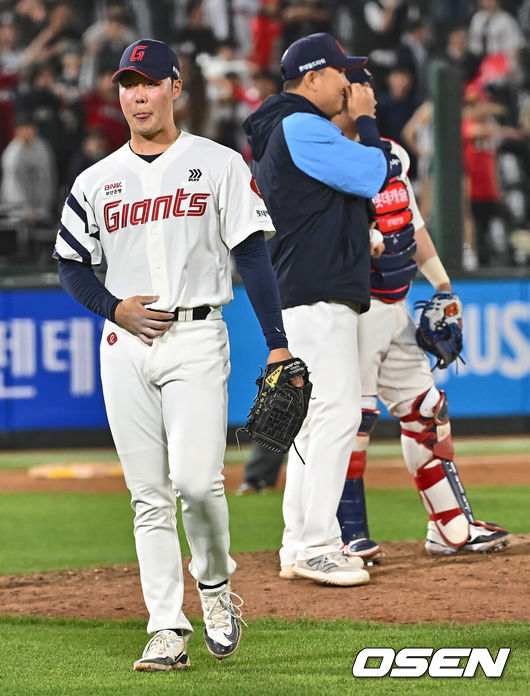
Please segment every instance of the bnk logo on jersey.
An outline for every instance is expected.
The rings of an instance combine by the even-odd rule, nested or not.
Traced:
[[[126,193],[126,183],[123,181],[116,181],[105,184],[103,188],[103,194],[105,198],[110,198],[123,195]]]
[[[494,660],[487,648],[442,648],[436,651],[432,648],[404,648],[396,653],[392,648],[365,648],[358,653],[353,664],[352,673],[355,678],[379,678],[387,676],[394,678],[418,678],[427,674],[432,678],[474,678],[479,665],[486,677],[501,677],[507,662],[510,652],[510,648],[500,648]]]

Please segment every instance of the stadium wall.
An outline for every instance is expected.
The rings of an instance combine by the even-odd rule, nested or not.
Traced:
[[[103,320],[84,309],[59,288],[4,287],[0,289],[0,448],[33,447],[102,446],[111,444],[104,408],[99,377],[99,341]],[[530,421],[530,278],[483,278],[456,280],[453,287],[464,303],[464,363],[436,373],[437,385],[448,392],[454,433],[462,435],[507,434],[528,433]],[[267,352],[261,332],[243,287],[236,286],[234,301],[223,310],[231,338],[232,372],[229,381],[229,435],[232,440],[236,430],[244,421],[255,392],[255,380],[260,366],[265,364]],[[398,426],[384,410],[375,437],[397,437]],[[407,300],[412,308],[415,300],[431,297],[430,285],[417,280]]]

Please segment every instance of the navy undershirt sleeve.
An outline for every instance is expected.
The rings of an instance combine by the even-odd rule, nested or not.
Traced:
[[[392,178],[399,176],[402,172],[401,162],[391,151],[391,144],[389,141],[381,140],[378,128],[375,119],[366,115],[364,115],[357,118],[355,122],[359,138],[360,143],[366,146],[379,148],[383,153],[387,161],[388,169],[387,175],[380,190],[384,189]]]
[[[121,300],[112,295],[98,279],[94,273],[91,266],[73,260],[58,259],[58,273],[62,288],[81,304],[91,311],[115,323],[115,310]]]
[[[281,313],[281,306],[277,280],[271,263],[269,251],[266,245],[263,232],[256,232],[245,239],[232,250],[248,296],[262,329],[269,350],[287,347],[288,343],[284,330]]]

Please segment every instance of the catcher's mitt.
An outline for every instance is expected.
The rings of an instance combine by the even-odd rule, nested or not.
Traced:
[[[429,301],[419,301],[415,303],[415,309],[421,308],[422,310],[418,327],[416,333],[416,340],[419,346],[425,351],[432,354],[437,359],[435,367],[445,369],[452,362],[458,358],[464,362],[460,355],[463,347],[462,326],[462,305],[457,295],[449,292],[436,292]]]
[[[269,364],[256,381],[258,391],[248,416],[245,429],[253,439],[266,448],[278,452],[287,452],[299,431],[307,413],[312,388],[312,384],[308,378],[309,372],[304,362],[298,358],[290,359]],[[293,386],[290,380],[298,376],[303,376],[304,385],[300,387]]]

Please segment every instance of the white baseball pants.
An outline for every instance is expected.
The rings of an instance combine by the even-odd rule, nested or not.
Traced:
[[[320,302],[287,309],[282,312],[291,353],[302,358],[308,365],[313,386],[313,392],[305,422],[295,442],[305,464],[292,447],[289,454],[283,503],[284,529],[280,559],[282,565],[288,565],[339,549],[341,542],[341,533],[336,514],[342,491],[350,457],[361,418],[361,393],[358,360],[357,335],[359,315],[352,309],[340,303]]]
[[[211,585],[222,582],[234,572],[236,564],[229,554],[228,510],[224,492],[222,469],[226,438],[227,408],[227,381],[230,369],[227,329],[223,319],[203,320],[177,323],[150,347],[124,330],[109,322],[105,323],[101,345],[101,372],[107,415],[135,512],[134,532],[143,593],[149,614],[148,633],[167,628],[178,628],[191,633],[191,625],[183,613],[183,571],[176,527],[176,494],[180,495],[182,503],[182,520],[192,555],[189,570],[196,580]]]

